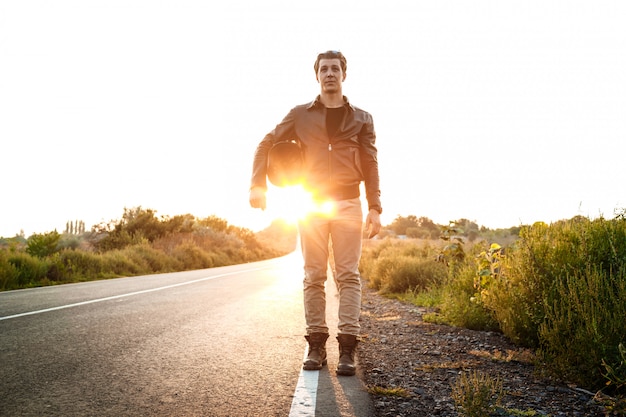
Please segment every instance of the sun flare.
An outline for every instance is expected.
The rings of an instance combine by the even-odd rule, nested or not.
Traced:
[[[287,187],[277,188],[270,188],[267,195],[268,201],[268,212],[274,216],[283,220],[291,224],[295,224],[299,221],[306,219],[308,215],[313,213],[330,215],[334,210],[334,205],[329,201],[321,202],[314,200],[312,194],[300,185]]]

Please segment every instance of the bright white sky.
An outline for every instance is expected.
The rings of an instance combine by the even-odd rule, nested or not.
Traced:
[[[124,207],[152,208],[160,215],[192,214],[200,218],[214,214],[234,225],[261,230],[289,204],[274,199],[265,213],[248,207],[248,188],[254,147],[294,105],[310,101],[319,92],[312,66],[318,52],[339,48],[349,59],[344,91],[352,103],[373,113],[377,133],[385,225],[399,215],[427,216],[440,225],[463,217],[490,228],[507,228],[540,220],[550,222],[579,215],[612,218],[615,209],[626,207],[625,169],[626,125],[626,2],[601,0],[475,1],[244,1],[212,2],[201,0],[1,0],[0,5],[0,167],[1,171],[0,236],[63,231],[68,220],[84,220],[87,226],[121,217]]]

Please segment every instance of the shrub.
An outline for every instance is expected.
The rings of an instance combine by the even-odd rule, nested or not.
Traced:
[[[503,262],[503,269],[497,280],[493,282],[489,293],[483,295],[482,299],[485,303],[494,313],[504,334],[517,344],[536,347],[538,343],[538,326],[544,319],[543,306],[543,297],[552,280],[541,274],[534,261],[539,256],[535,254],[544,254],[550,244],[546,242],[540,245],[533,237],[533,233],[540,237],[543,233],[543,224],[537,224],[531,229],[525,229],[517,245],[509,256]]]
[[[626,339],[626,266],[615,272],[606,272],[597,267],[589,266],[586,270],[574,273],[556,283],[556,296],[552,304],[546,306],[546,320],[540,327],[540,337],[543,356],[550,372],[576,382],[581,385],[598,389],[603,385],[602,364],[606,364],[609,368],[618,372],[613,372],[614,382],[621,379],[626,382],[626,370],[619,365],[623,359],[619,347]],[[616,387],[623,390],[623,386]]]
[[[140,266],[136,264],[135,260],[127,257],[125,251],[121,250],[115,250],[101,254],[105,273],[104,274],[106,278],[125,276],[140,275],[142,270]]]
[[[362,276],[368,280],[368,285],[372,288],[386,292],[400,292],[422,290],[433,284],[441,281],[446,274],[445,267],[432,261],[435,257],[436,250],[429,245],[418,241],[407,241],[387,239],[383,241],[369,241],[364,245],[359,267]]]
[[[81,246],[81,241],[80,237],[72,235],[62,235],[62,237],[59,242],[57,246],[58,250],[69,249],[77,249]]]
[[[137,245],[127,248],[127,252],[132,252],[133,259],[141,259],[141,264],[145,265],[147,273],[153,272],[157,273],[174,271],[180,268],[181,264],[168,255],[146,243]]]
[[[146,239],[139,235],[133,235],[126,230],[116,229],[114,231],[108,232],[95,233],[90,237],[92,246],[101,252],[105,252],[115,250],[121,250],[129,246],[143,243]]]
[[[522,229],[516,245],[499,262],[500,271],[491,274],[488,290],[481,293],[481,300],[492,311],[505,335],[519,345],[540,347],[546,371],[552,375],[574,381],[585,386],[598,388],[603,385],[602,365],[606,364],[613,370],[620,362],[618,344],[623,343],[626,332],[626,250],[626,219],[620,218],[608,221],[602,218],[593,220],[578,217],[550,225],[539,223]]]
[[[359,264],[359,270],[362,277],[367,279],[369,288],[380,289],[380,281],[374,273],[374,269],[377,259],[373,255],[373,249],[370,247],[366,247],[364,246],[361,258]]]
[[[71,250],[67,249],[58,253],[54,260],[62,279],[69,280],[76,279],[80,280],[95,279],[101,277],[103,272],[103,262],[101,256],[89,252],[77,250]]]
[[[41,258],[51,255],[57,251],[61,236],[58,232],[54,231],[43,234],[34,234],[27,239],[27,245],[26,252],[31,255]]]
[[[6,290],[18,288],[17,282],[18,280],[18,271],[16,267],[9,262],[7,254],[4,250],[0,250],[0,290]]]
[[[425,290],[431,286],[438,286],[445,279],[447,272],[445,265],[432,260],[407,256],[399,256],[391,259],[387,258],[388,262],[383,263],[385,271],[379,273],[382,279],[381,287],[382,293],[402,293],[408,291],[421,291]]]
[[[383,257],[378,259],[372,259],[371,265],[368,267],[369,271],[365,273],[371,287],[379,291],[383,286],[386,279],[394,265],[394,258],[388,257]]]
[[[457,266],[456,276],[451,279],[447,280],[443,287],[443,301],[441,307],[441,312],[446,322],[452,325],[477,330],[495,331],[499,329],[499,325],[492,312],[476,299],[475,279],[477,274],[475,265],[469,261]]]
[[[178,270],[183,265],[174,258],[154,248],[146,242],[128,247],[123,250],[124,254],[136,264],[140,269],[140,273],[147,274],[158,272],[168,272]]]
[[[46,261],[22,252],[16,252],[9,255],[8,259],[8,263],[13,266],[17,273],[14,281],[16,285],[12,288],[21,288],[35,286],[42,280],[46,278],[48,270],[48,265]]]
[[[0,290],[12,289],[63,282],[176,271],[227,265],[267,259],[282,255],[295,248],[297,229],[276,231],[276,236],[285,237],[286,249],[276,244],[277,238],[270,237],[262,243],[253,232],[247,229],[228,225],[226,221],[213,216],[198,221],[191,215],[157,218],[154,210],[138,208],[125,209],[122,220],[99,224],[93,227],[91,232],[78,235],[65,234],[61,236],[56,232],[31,236],[28,241],[20,236],[9,239],[0,238]]]
[[[562,293],[558,291],[558,286],[568,277],[574,276],[581,277],[581,272],[592,266],[604,272],[617,271],[626,263],[626,220],[607,221],[601,218],[593,221],[580,217],[567,221],[558,222],[552,225],[537,223],[532,226],[522,228],[519,239],[514,246],[512,253],[503,261],[503,270],[498,281],[494,283],[491,293],[484,300],[488,307],[493,310],[503,332],[516,343],[534,347],[539,346],[539,327],[544,321],[547,307],[567,301],[562,299]]]
[[[186,242],[176,247],[172,255],[181,263],[186,270],[209,268],[215,266],[212,257],[191,242]]]

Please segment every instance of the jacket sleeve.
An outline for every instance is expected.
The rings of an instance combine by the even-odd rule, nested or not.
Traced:
[[[372,116],[367,113],[366,120],[359,135],[361,164],[363,172],[366,195],[369,210],[374,209],[381,213],[382,209],[380,194],[380,187],[378,163],[377,157],[376,138]]]
[[[251,182],[250,189],[257,187],[267,189],[267,161],[268,153],[272,146],[276,143],[283,140],[292,139],[295,137],[295,116],[296,110],[294,107],[278,125],[261,140],[257,147],[254,155]]]

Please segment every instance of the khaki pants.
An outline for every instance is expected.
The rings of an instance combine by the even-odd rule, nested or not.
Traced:
[[[307,334],[330,332],[326,323],[326,304],[325,283],[327,279],[329,256],[329,241],[332,245],[334,261],[335,279],[339,295],[338,330],[340,334],[358,335],[360,330],[359,320],[361,304],[361,283],[358,268],[361,252],[362,222],[363,217],[360,198],[333,202],[333,213],[315,213],[300,222],[299,226],[305,273],[303,294]]]

